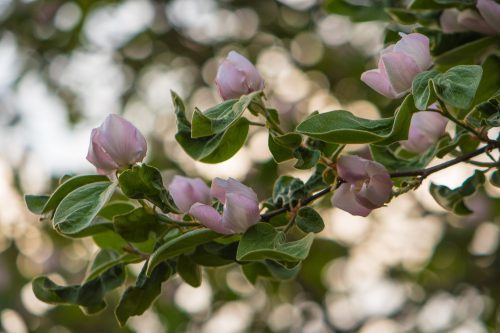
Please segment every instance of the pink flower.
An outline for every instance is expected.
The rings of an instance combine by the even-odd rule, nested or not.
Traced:
[[[259,202],[256,194],[252,189],[229,177],[227,181],[219,178],[215,178],[212,183],[210,194],[224,204],[222,216],[215,208],[209,205],[201,203],[196,203],[190,208],[189,213],[207,227],[221,234],[229,234],[242,233],[260,220],[259,207]]]
[[[390,198],[392,191],[392,182],[388,173],[384,166],[376,162],[364,159],[357,156],[349,155],[342,155],[337,162],[337,175],[345,181],[336,189],[332,198],[332,205],[348,212],[353,215],[366,216],[374,209],[381,207]]]
[[[448,119],[436,112],[426,111],[421,111],[413,114],[410,125],[408,140],[402,141],[400,142],[406,150],[417,153],[423,153],[435,143],[444,134]]]
[[[469,31],[474,31],[480,33],[489,35],[500,34],[500,4],[499,4],[492,0],[478,0],[476,6],[478,12],[472,9],[467,9],[463,11],[459,11],[456,9],[447,9],[442,12],[440,19],[440,23],[441,27],[445,33],[455,33]]]
[[[492,0],[478,0],[476,6],[481,15],[488,24],[496,33],[496,34],[500,34],[500,4]]]
[[[92,130],[91,135],[91,140],[87,156],[87,160],[93,164],[97,169],[98,173],[110,176],[117,170],[134,164],[143,160],[146,154],[147,148],[147,144],[144,137],[135,126],[123,118],[114,114],[110,114],[105,120],[101,126]]]
[[[198,202],[199,203],[210,204],[211,201],[210,196],[210,190],[208,186],[199,178],[194,179],[176,175],[173,179],[168,188],[169,191],[177,207],[184,213],[188,212],[192,205]]]
[[[361,80],[377,92],[389,98],[394,99],[401,97],[411,88],[412,82],[416,75],[426,70],[432,65],[432,61],[429,49],[429,39],[424,35],[417,33],[411,33],[413,34],[403,35],[400,41],[384,49],[378,63],[378,68],[364,72],[361,76]]]
[[[219,91],[220,96],[225,100],[232,99],[236,99],[243,95],[256,91],[262,90],[264,87],[264,81],[255,67],[249,60],[235,51],[231,51],[219,67],[217,73],[215,81]]]

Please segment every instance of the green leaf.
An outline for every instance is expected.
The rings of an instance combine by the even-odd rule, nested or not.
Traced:
[[[175,112],[177,119],[177,133],[175,137],[177,141],[189,156],[196,160],[208,163],[218,163],[228,159],[238,152],[245,143],[249,128],[248,120],[244,118],[240,118],[233,123],[229,128],[223,132],[214,135],[201,138],[192,138],[191,131],[191,125],[187,119],[185,113],[185,106],[179,96],[172,92],[172,98],[175,108]]]
[[[388,147],[382,146],[370,145],[370,151],[373,159],[378,162],[385,166],[385,167],[389,172],[394,171],[404,171],[415,170],[423,168],[429,164],[435,156],[437,149],[437,145],[432,146],[425,152],[421,154],[412,154],[404,158],[400,156],[398,156],[397,152]]]
[[[48,278],[43,276],[35,278],[32,283],[32,287],[35,295],[41,301],[52,304],[69,304],[82,306],[88,314],[93,314],[102,310],[107,306],[103,299],[106,293],[120,286],[125,281],[125,273],[123,265],[119,264],[112,267],[96,277],[80,285],[60,286],[56,284]]]
[[[414,97],[415,107],[419,110],[426,110],[428,105],[436,99],[436,96],[434,92],[434,88],[430,80],[441,74],[436,71],[433,70],[420,73],[415,77],[412,83],[412,93]]]
[[[157,233],[165,230],[167,226],[159,222],[155,213],[146,211],[143,207],[141,207],[122,215],[114,216],[113,223],[116,232],[126,240],[132,242],[143,242],[148,240],[150,231]]]
[[[500,187],[500,172],[497,170],[491,174],[490,181],[491,184],[496,187]]]
[[[288,133],[283,135],[275,136],[273,134],[269,133],[268,143],[269,149],[275,161],[278,163],[294,158],[294,149],[300,146],[302,142],[302,136],[296,133]]]
[[[404,101],[399,110],[394,117],[373,120],[357,117],[347,111],[340,110],[317,114],[309,117],[297,126],[296,131],[302,134],[330,143],[340,143],[344,144],[353,143],[368,143],[389,144],[393,142],[406,139],[411,118],[412,113],[415,112],[412,96],[410,94]]]
[[[289,280],[295,278],[300,271],[302,265],[298,264],[291,266],[293,267],[288,267],[276,261],[270,260],[264,260],[264,264],[271,275],[273,277],[278,280]]]
[[[131,316],[135,316],[143,314],[151,305],[161,293],[161,286],[164,281],[168,280],[171,276],[175,274],[175,268],[171,262],[164,262],[160,264],[153,270],[149,276],[146,275],[146,270],[149,263],[146,262],[141,271],[134,286],[128,287],[123,294],[115,311],[115,315],[121,326],[124,326],[127,321]]]
[[[290,203],[295,204],[300,200],[306,197],[307,194],[304,188],[304,183],[299,178],[295,178],[290,176],[280,176],[276,181],[274,185],[272,197],[273,202],[276,207],[281,207],[290,204]]]
[[[98,175],[82,175],[80,176],[75,176],[68,179],[56,188],[45,205],[42,212],[44,214],[56,209],[57,207],[66,196],[73,191],[85,185],[98,182],[104,182],[109,180],[106,176]]]
[[[155,250],[153,254],[151,255],[147,271],[148,277],[157,265],[164,261],[175,257],[181,254],[186,253],[193,249],[197,246],[223,236],[209,229],[196,229],[185,233],[178,237],[172,239],[163,244]]]
[[[295,168],[305,170],[312,168],[316,165],[321,156],[321,152],[318,150],[312,149],[305,147],[297,147],[293,152],[294,157],[298,159],[294,166]]]
[[[257,223],[245,232],[241,239],[237,252],[237,260],[244,261],[255,261],[267,259],[281,261],[294,262],[302,260],[306,258],[314,237],[312,233],[299,240],[290,242],[286,242],[283,232],[276,231],[274,227],[266,223]]]
[[[413,0],[409,6],[410,9],[419,10],[426,9],[424,10],[437,9],[442,9],[452,7],[459,5],[464,6],[469,6],[474,4],[476,2],[473,0]]]
[[[143,260],[140,256],[132,254],[121,254],[116,251],[108,249],[103,250],[99,251],[87,269],[85,281],[89,281],[97,277],[104,272],[114,266],[121,264],[126,264],[130,263],[139,262]]]
[[[297,264],[290,268],[278,262],[270,260],[261,260],[263,261],[258,261],[247,263],[241,266],[243,272],[248,281],[254,285],[256,284],[259,278],[265,279],[276,280],[289,280],[293,278],[297,275],[300,270],[301,266]]]
[[[67,195],[59,204],[54,214],[53,223],[54,228],[63,234],[68,235],[76,234],[89,226],[99,212],[108,201],[114,192],[117,184],[107,181],[101,181],[87,184],[78,188]]]
[[[255,261],[257,262],[251,262],[244,264],[240,265],[243,273],[246,278],[252,285],[256,285],[257,282],[259,278],[270,278],[271,274],[268,269],[264,263],[260,261]]]
[[[118,178],[121,189],[126,196],[133,199],[146,199],[165,212],[178,212],[177,208],[174,203],[168,192],[164,187],[162,178],[159,170],[154,167],[144,164],[140,165],[136,165],[120,174]]]
[[[199,287],[202,281],[201,272],[201,268],[188,256],[184,255],[180,255],[177,260],[177,272],[182,279],[188,284],[194,287]]]
[[[295,218],[295,222],[298,227],[303,231],[307,233],[318,233],[323,230],[325,225],[321,216],[316,210],[309,206],[305,206],[300,208]]]
[[[48,201],[50,197],[45,195],[25,195],[24,197],[28,210],[34,214],[39,215],[43,214],[43,209]]]
[[[253,100],[258,99],[262,96],[262,92],[258,91],[250,94],[241,96],[239,100],[234,99],[226,101],[211,108],[203,112],[196,108],[192,120],[192,125],[191,138],[197,138],[210,136],[224,132],[240,118]]]
[[[436,185],[432,183],[429,191],[438,204],[444,208],[458,215],[468,215],[473,212],[468,208],[464,202],[464,198],[473,195],[476,191],[485,181],[485,177],[483,172],[476,170],[472,176],[465,180],[462,186],[452,190],[445,186]]]
[[[441,65],[453,65],[458,64],[473,63],[474,58],[476,58],[488,49],[492,45],[498,42],[498,37],[494,36],[489,36],[468,42],[459,44],[459,46],[451,49],[451,50],[442,53],[438,56],[434,58],[434,63]]]
[[[326,0],[324,3],[324,7],[327,12],[333,14],[337,14],[347,16],[354,22],[375,21],[379,21],[388,19],[388,17],[384,10],[384,3],[380,1],[370,1],[363,3],[358,4],[351,1],[341,0]]]
[[[215,267],[224,266],[233,263],[236,259],[236,254],[238,242],[234,242],[229,244],[220,244],[214,241],[198,246],[190,257],[194,262],[200,265],[210,267]]]
[[[447,104],[460,109],[466,109],[470,107],[475,96],[483,72],[481,66],[475,65],[460,65],[452,68],[446,72],[434,78],[435,91],[438,97]]]
[[[111,221],[113,220],[114,216],[119,215],[125,214],[135,209],[136,208],[132,203],[125,201],[114,201],[103,207],[100,212],[99,210],[98,216],[99,216]]]

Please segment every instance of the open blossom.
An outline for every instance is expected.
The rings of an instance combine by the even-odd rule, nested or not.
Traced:
[[[461,11],[453,8],[444,10],[440,18],[440,23],[441,27],[445,33],[455,33],[469,31],[474,31],[480,33],[489,35],[500,34],[500,4],[495,2],[494,0],[477,0],[476,7],[478,12],[472,9],[468,9]]]
[[[332,205],[348,212],[353,215],[366,216],[374,209],[381,207],[390,198],[392,191],[392,182],[388,173],[384,166],[376,162],[364,159],[357,156],[349,155],[342,155],[337,162],[337,175],[345,181],[336,189],[332,198]]]
[[[386,48],[382,52],[378,64],[378,68],[364,72],[361,76],[361,80],[377,92],[389,98],[394,99],[403,96],[411,88],[412,82],[416,75],[426,70],[432,65],[432,61],[429,49],[429,39],[424,35],[417,33],[411,33],[413,34],[403,35],[401,39],[397,43]]]
[[[189,178],[177,175],[175,175],[168,188],[168,189],[177,207],[184,213],[188,212],[192,205],[196,203],[210,204],[211,200],[210,195],[210,189],[201,178]]]
[[[423,111],[414,113],[411,120],[409,132],[407,140],[401,142],[402,145],[406,150],[417,153],[423,153],[429,148],[444,134],[448,119],[436,112],[426,111]]]
[[[224,100],[232,99],[236,99],[243,95],[253,92],[261,90],[264,88],[264,82],[261,76],[253,64],[246,58],[235,51],[231,51],[219,67],[217,73],[215,81],[219,91],[219,93]]]
[[[146,155],[147,145],[145,138],[135,126],[123,118],[114,114],[110,114],[105,120],[101,126],[92,130],[91,135],[91,140],[87,156],[87,160],[95,166],[99,174],[112,175],[114,171],[142,161]]]
[[[212,183],[210,192],[211,196],[216,198],[224,204],[222,216],[215,208],[209,205],[201,203],[196,203],[190,208],[189,213],[197,219],[205,226],[221,234],[229,234],[242,233],[260,220],[259,203],[256,193],[250,188],[232,178],[225,180],[219,178],[215,178]]]

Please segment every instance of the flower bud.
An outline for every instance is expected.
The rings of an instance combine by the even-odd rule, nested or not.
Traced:
[[[416,75],[424,71],[431,66],[432,61],[429,49],[429,39],[424,35],[417,33],[411,33],[413,34],[403,35],[401,40],[383,50],[378,63],[378,68],[364,72],[361,76],[361,80],[377,92],[389,98],[394,99],[402,96],[411,88],[412,82]]]
[[[221,234],[229,234],[242,233],[260,220],[259,203],[256,193],[252,189],[229,177],[227,181],[219,178],[215,178],[212,183],[210,194],[219,200],[224,204],[222,216],[216,209],[209,205],[198,203],[194,204],[188,212],[197,219],[205,226]]]
[[[145,138],[134,125],[118,115],[110,114],[105,120],[101,126],[92,130],[91,135],[91,140],[87,156],[87,160],[95,166],[99,174],[110,175],[117,170],[142,161],[146,155],[147,145]]]
[[[374,209],[381,207],[390,198],[392,191],[392,182],[388,173],[384,166],[376,162],[364,159],[357,156],[347,155],[342,155],[337,162],[337,175],[345,181],[336,189],[332,198],[332,205],[348,212],[353,215],[366,216]]]
[[[406,150],[416,153],[423,153],[435,143],[437,142],[440,137],[444,134],[448,119],[436,112],[426,111],[421,111],[413,114],[411,121],[407,140],[400,142]]]
[[[262,90],[264,87],[264,81],[255,67],[249,60],[235,51],[231,51],[219,67],[217,73],[215,81],[219,91],[220,96],[225,100],[232,99],[236,99],[243,95],[256,91]]]
[[[210,188],[199,178],[194,179],[176,175],[173,179],[168,188],[169,192],[180,211],[185,213],[188,212],[192,205],[196,203],[210,204],[211,201],[210,196]]]
[[[481,15],[488,24],[496,33],[496,34],[500,34],[500,4],[492,0],[477,0],[476,6]]]

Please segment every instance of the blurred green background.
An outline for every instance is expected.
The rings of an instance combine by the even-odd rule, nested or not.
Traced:
[[[230,50],[237,50],[253,61],[266,81],[267,104],[278,108],[285,127],[291,128],[311,112],[346,109],[361,117],[374,118],[393,113],[399,103],[391,102],[371,90],[358,79],[362,71],[375,67],[377,53],[383,48],[386,31],[410,31],[411,27],[396,26],[383,21],[353,22],[349,17],[325,13],[318,0],[200,0],[52,1],[0,0],[0,332],[13,333],[36,332],[60,333],[75,332],[177,332],[229,333],[244,332],[346,332],[379,333],[416,332],[482,333],[495,330],[500,296],[498,249],[497,189],[487,187],[469,202],[475,213],[466,219],[446,214],[427,193],[428,181],[455,187],[474,170],[462,164],[431,176],[418,191],[398,197],[386,208],[375,211],[369,218],[359,218],[331,208],[327,199],[319,203],[327,227],[316,240],[297,280],[286,282],[259,281],[255,287],[245,280],[238,267],[232,266],[205,271],[203,284],[197,290],[175,279],[164,284],[162,295],[151,310],[119,329],[112,312],[118,293],[111,294],[107,311],[88,318],[76,307],[53,307],[39,302],[32,293],[30,279],[44,273],[62,283],[79,283],[98,247],[90,240],[71,241],[62,237],[24,208],[23,193],[49,193],[64,174],[94,173],[92,166],[85,160],[90,132],[110,113],[121,113],[148,136],[148,162],[164,171],[166,183],[176,173],[202,177],[208,181],[214,177],[234,177],[255,188],[261,201],[269,197],[276,174],[287,174],[306,179],[310,172],[295,170],[290,163],[275,165],[267,148],[267,131],[253,128],[246,146],[232,159],[214,166],[192,161],[174,141],[175,121],[169,92],[174,89],[190,106],[205,109],[220,101],[213,82],[218,64]],[[357,1],[375,13],[383,13],[377,3]],[[133,267],[129,275],[137,274],[139,267]]]

